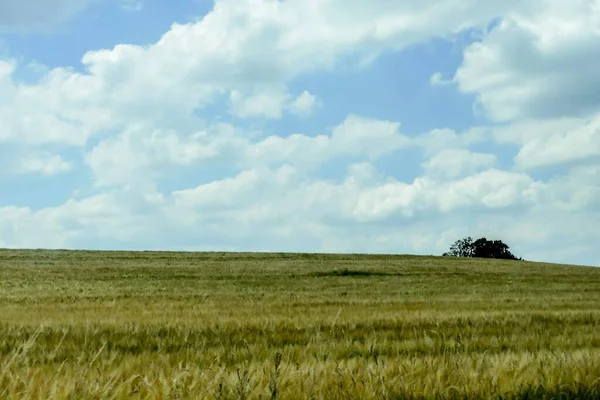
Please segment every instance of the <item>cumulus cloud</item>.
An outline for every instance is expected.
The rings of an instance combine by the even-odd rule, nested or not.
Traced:
[[[590,119],[582,119],[577,126],[571,129],[556,130],[553,134],[547,135],[540,135],[524,142],[515,160],[518,166],[526,168],[541,167],[552,165],[563,164],[573,161],[580,161],[600,157],[600,114]]]
[[[291,112],[302,117],[306,117],[310,115],[318,108],[323,104],[318,98],[318,97],[305,90],[305,91],[300,94],[290,105]]]
[[[114,235],[111,240],[148,248],[156,247],[176,249],[199,238],[218,240],[221,246],[241,251],[251,235],[261,249],[273,248],[273,238],[283,235],[288,239],[300,243],[312,243],[323,250],[437,253],[462,234],[496,234],[519,245],[523,256],[540,254],[526,249],[547,248],[548,242],[562,237],[556,225],[549,223],[548,213],[564,216],[566,226],[562,232],[576,232],[575,223],[598,211],[597,198],[599,183],[588,181],[596,192],[578,193],[573,189],[582,185],[564,188],[565,181],[584,182],[599,171],[588,169],[576,172],[559,181],[538,182],[523,174],[490,169],[461,179],[442,181],[421,177],[410,183],[403,183],[381,175],[371,164],[362,163],[351,166],[345,179],[337,182],[311,177],[296,167],[285,165],[274,168],[259,167],[242,171],[235,176],[162,195],[153,186],[124,188],[77,200],[71,200],[60,206],[37,210],[9,207],[0,209],[1,228],[19,234],[1,236],[12,240],[11,246],[33,246],[43,242],[47,246],[72,246],[89,237],[102,241]],[[595,228],[587,220],[578,236],[598,237]],[[528,234],[530,227],[551,225],[548,235]],[[52,243],[40,235],[28,234],[34,231],[53,235]],[[161,244],[153,242],[152,231],[164,239]],[[512,213],[516,206],[525,210],[521,216]],[[576,217],[576,222],[567,220],[569,213]],[[164,237],[165,232],[173,232],[172,236]],[[472,217],[476,209],[478,218]]]
[[[0,61],[0,97],[0,142],[12,142],[30,145],[56,144],[82,146],[96,133],[109,128],[118,122],[109,110],[99,105],[102,82],[96,80],[91,76],[76,74],[65,68],[57,68],[50,71],[39,83],[31,85],[15,82],[13,76],[17,67],[15,62]]]
[[[488,139],[489,133],[485,128],[474,128],[470,129],[465,132],[457,132],[451,129],[436,129],[420,134],[412,139],[415,144],[423,148],[426,154],[430,156],[445,150],[456,149],[463,149],[484,141]]]
[[[395,122],[370,119],[361,117],[354,115],[350,115],[344,122],[333,130],[332,141],[342,149],[342,151],[366,154],[369,158],[374,159],[386,153],[408,145],[409,141],[406,137],[399,134],[400,124]]]
[[[173,192],[175,207],[193,208],[208,212],[214,209],[245,208],[245,205],[254,205],[258,202],[267,200],[272,196],[281,196],[284,191],[292,189],[296,180],[297,170],[291,166],[284,165],[275,170],[271,170],[267,168],[259,168],[240,172],[237,176],[204,184],[195,188]]]
[[[159,130],[143,124],[132,126],[113,138],[100,140],[86,156],[86,163],[92,169],[98,185],[124,184],[131,181],[152,180],[158,176],[162,168],[171,165],[186,166],[225,163],[238,168],[290,164],[306,170],[314,171],[324,163],[343,155],[363,156],[371,160],[375,160],[383,155],[411,145],[411,140],[401,134],[399,124],[394,122],[371,119],[351,114],[328,135],[309,136],[297,133],[284,138],[275,134],[256,141],[251,140],[247,131],[230,124],[222,124],[212,125],[203,130],[187,135],[171,130]]]
[[[331,1],[314,8],[310,2],[295,0],[280,2],[264,0],[246,2],[227,0],[218,0],[211,11],[200,20],[186,24],[176,24],[153,45],[145,46],[122,44],[110,49],[89,51],[81,58],[86,72],[76,72],[67,68],[56,68],[50,71],[36,84],[13,86],[9,104],[0,114],[0,123],[14,140],[61,141],[80,144],[90,137],[111,129],[121,129],[131,121],[150,120],[162,126],[173,127],[224,93],[231,93],[232,110],[236,115],[279,118],[285,105],[284,85],[303,73],[332,69],[352,55],[371,57],[385,51],[395,51],[433,36],[442,36],[470,27],[483,26],[491,18],[508,9],[513,2],[471,1],[445,0],[441,2],[391,2]],[[297,112],[304,112],[314,107],[314,99],[303,92],[290,107]],[[14,120],[13,115],[30,115],[27,122]],[[48,127],[40,134],[40,126]],[[265,94],[256,88],[266,88]]]
[[[396,182],[385,184],[372,189],[361,196],[354,211],[354,216],[360,220],[383,219],[390,217],[395,213],[411,217],[418,211],[435,210],[441,212],[448,212],[458,208],[483,206],[491,209],[508,207],[519,204],[533,203],[536,199],[540,185],[526,175],[491,169],[459,180],[442,182],[426,178],[418,178],[411,184]]]
[[[227,160],[232,162],[242,153],[248,144],[243,132],[228,124],[218,124],[188,135],[184,135],[176,131],[159,129],[143,124],[138,124],[129,127],[118,135],[98,142],[85,156],[85,162],[91,169],[96,179],[96,184],[100,186],[118,184],[126,184],[130,182],[151,181],[161,175],[161,169],[170,166],[189,166],[199,163],[207,163]]]
[[[600,59],[600,0],[575,0],[567,2],[555,0],[528,2],[526,7],[516,8],[502,18],[501,22],[482,39],[467,47],[464,52],[464,59],[454,78],[462,92],[476,94],[478,104],[490,118],[496,121],[507,121],[522,118],[537,118],[577,116],[596,110],[600,104]]]
[[[70,162],[63,159],[60,155],[42,154],[36,154],[20,160],[13,168],[14,168],[13,172],[20,174],[39,173],[46,176],[51,176],[63,173],[71,170],[72,166]]]
[[[104,241],[126,243],[133,240],[142,240],[145,235],[156,233],[164,223],[161,219],[161,212],[157,207],[160,203],[160,197],[147,186],[143,192],[138,188],[124,188],[118,191],[101,193],[80,199],[70,199],[57,207],[48,207],[35,210],[28,207],[0,207],[0,245],[7,247],[30,248],[70,248],[74,247],[101,248]],[[148,218],[148,209],[151,208],[152,218]]]
[[[454,82],[450,79],[445,79],[441,73],[438,72],[431,75],[430,80],[430,85],[435,86],[443,86],[452,84]]]
[[[230,105],[231,113],[236,116],[242,118],[250,118],[263,117],[269,119],[281,119],[285,110],[297,116],[304,117],[311,115],[313,111],[321,105],[321,101],[309,92],[305,90],[295,98],[290,95],[285,88],[282,86],[268,89],[264,87],[250,94],[246,95],[237,90],[233,90],[230,94]]]
[[[547,188],[543,194],[543,198],[537,208],[546,209],[564,210],[573,212],[584,211],[600,211],[600,179],[598,179],[600,171],[600,163],[574,167],[570,170],[566,174],[555,176],[548,181]]]
[[[231,110],[233,115],[243,118],[257,117],[261,116],[271,119],[280,119],[289,96],[284,90],[278,89],[273,90],[264,90],[245,96],[237,90],[232,91],[230,95]]]
[[[360,156],[372,161],[377,159],[384,155],[412,145],[411,140],[400,132],[400,124],[395,122],[368,118],[357,115],[349,115],[344,121],[333,129],[330,135],[323,135],[311,136],[300,134],[294,134],[287,137],[276,136],[270,136],[256,143],[248,145],[245,151],[245,156],[249,164],[268,165],[287,163],[298,166],[307,170],[314,170],[327,161],[343,155]]]
[[[485,135],[489,135],[496,143],[517,145],[519,150],[514,159],[516,167],[523,170],[530,170],[556,166],[567,166],[579,163],[594,162],[600,157],[600,114],[595,113],[586,117],[552,118],[541,120],[532,120],[520,121],[506,125],[478,129]]]
[[[172,206],[184,215],[199,218],[212,218],[215,212],[237,221],[247,220],[251,214],[260,223],[271,221],[285,221],[295,215],[300,215],[310,220],[325,218],[355,222],[370,222],[398,217],[413,219],[419,212],[445,213],[455,210],[478,206],[499,209],[521,204],[532,204],[544,186],[525,175],[496,170],[489,170],[458,180],[443,182],[420,177],[410,184],[388,179],[384,182],[377,182],[378,174],[373,167],[363,163],[351,166],[346,180],[337,183],[308,176],[296,167],[284,165],[275,169],[259,168],[243,171],[234,177],[203,184],[195,188],[174,192]]]
[[[477,172],[482,169],[492,168],[498,158],[493,154],[480,153],[472,152],[466,149],[447,149],[440,152],[422,164],[425,170],[427,175],[451,178],[463,175],[468,175]]]

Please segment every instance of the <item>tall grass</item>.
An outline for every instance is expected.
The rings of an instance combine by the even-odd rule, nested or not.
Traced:
[[[600,269],[490,260],[467,260],[426,257],[293,255],[283,254],[220,254],[12,251],[0,251],[0,398],[21,399],[377,399],[521,399],[600,398]]]

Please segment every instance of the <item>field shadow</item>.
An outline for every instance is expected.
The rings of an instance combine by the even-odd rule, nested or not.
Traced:
[[[316,277],[367,277],[390,276],[402,276],[402,273],[394,272],[375,271],[367,270],[357,270],[345,268],[346,269],[339,269],[327,271],[322,271],[316,272],[309,274],[309,276]]]

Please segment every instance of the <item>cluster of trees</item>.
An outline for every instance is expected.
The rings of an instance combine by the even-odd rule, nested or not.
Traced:
[[[508,246],[500,240],[489,240],[484,237],[474,241],[471,237],[468,237],[457,241],[451,246],[449,251],[443,254],[443,256],[454,257],[490,258],[516,260],[522,260],[522,258],[515,257],[510,251]]]

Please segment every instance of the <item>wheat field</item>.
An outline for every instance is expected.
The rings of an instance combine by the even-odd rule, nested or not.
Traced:
[[[510,261],[404,256],[273,254],[30,251],[0,250],[0,399],[447,399],[600,399],[600,269]]]

